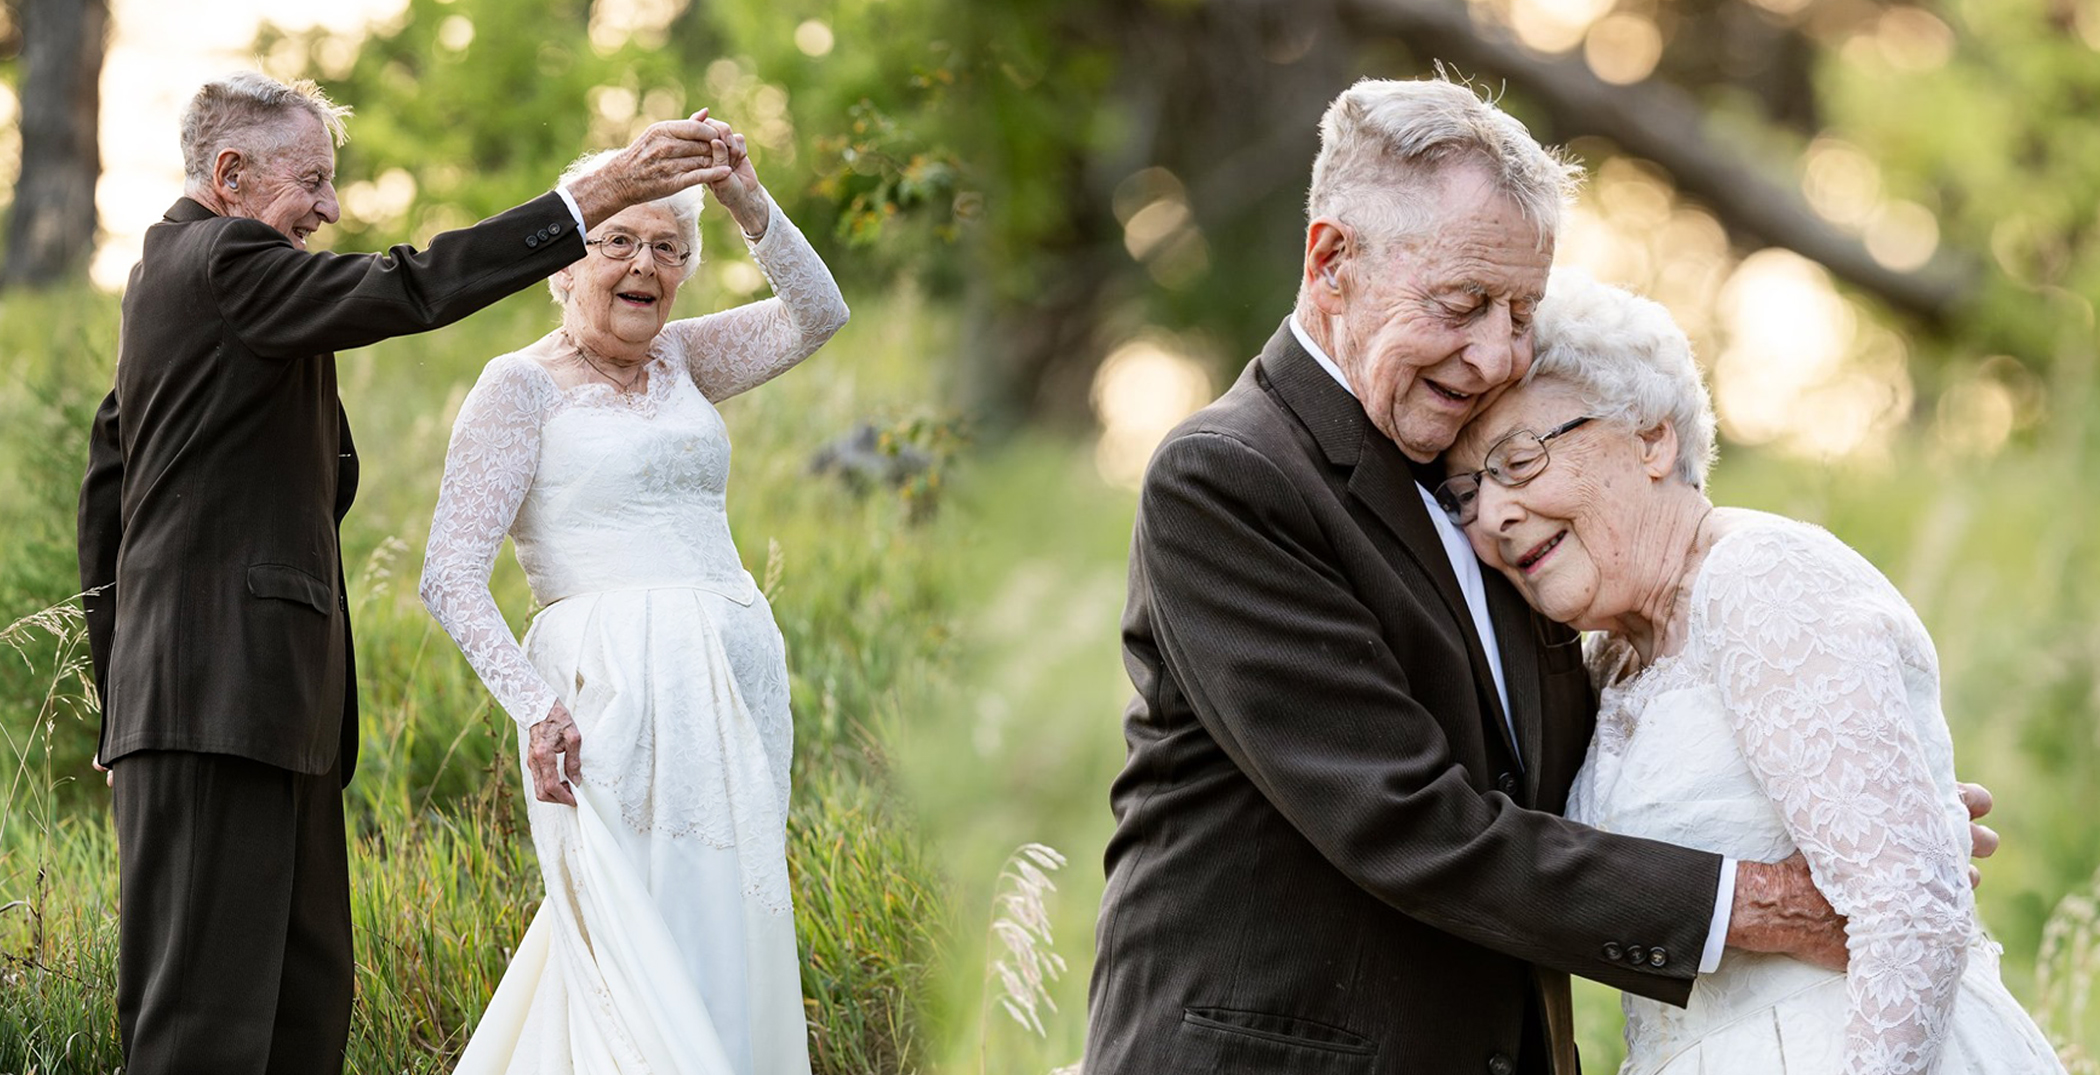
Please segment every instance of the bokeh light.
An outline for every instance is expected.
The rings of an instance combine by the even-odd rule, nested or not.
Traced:
[[[367,225],[390,226],[404,218],[419,191],[416,181],[408,171],[397,167],[387,170],[375,180],[354,181],[340,189],[340,203],[346,214]]]
[[[1661,32],[1653,21],[1645,17],[1628,13],[1615,13],[1601,20],[1589,29],[1584,44],[1585,61],[1597,77],[1613,84],[1626,85],[1640,82],[1653,73],[1661,58],[1664,44]]]
[[[822,21],[811,19],[800,23],[794,33],[794,40],[798,50],[811,57],[821,57],[829,54],[835,45],[833,31]]]
[[[1713,364],[1713,389],[1723,429],[1736,441],[1774,445],[1794,453],[1825,459],[1879,454],[1906,416],[1914,393],[1907,373],[1907,351],[1900,336],[1882,327],[1863,323],[1851,304],[1836,292],[1824,268],[1788,251],[1766,248],[1745,258],[1721,290],[1719,310],[1725,345]]]
[[[1880,207],[1868,223],[1863,238],[1871,256],[1890,269],[1906,272],[1922,268],[1931,260],[1939,242],[1939,228],[1936,216],[1925,206],[1910,201],[1892,201]]]
[[[1096,466],[1103,479],[1122,488],[1137,489],[1154,450],[1169,430],[1212,399],[1212,387],[1203,363],[1185,351],[1181,342],[1167,336],[1147,333],[1115,349],[1096,371],[1090,397],[1101,431],[1096,450]]]
[[[1893,67],[1911,72],[1931,71],[1945,65],[1952,56],[1956,42],[1953,30],[1935,14],[1920,7],[1894,6],[1884,11],[1875,28],[1876,44],[1885,60]]]
[[[1804,157],[1803,194],[1816,212],[1831,222],[1854,229],[1861,227],[1874,215],[1881,198],[1881,178],[1879,166],[1861,150],[1835,138],[1821,137],[1811,143]]]
[[[1542,52],[1553,53],[1566,52],[1582,44],[1591,26],[1611,10],[1614,0],[1511,0],[1507,17],[1511,28],[1525,45]]]
[[[1119,185],[1112,198],[1112,206],[1124,230],[1124,246],[1131,258],[1145,265],[1155,282],[1173,290],[1187,287],[1209,267],[1209,250],[1179,179],[1166,169],[1154,167],[1135,173]]]
[[[661,48],[668,39],[668,28],[685,9],[690,0],[596,0],[591,9],[588,34],[593,49],[603,56],[610,56],[631,42],[644,49]]]
[[[1958,382],[1942,393],[1936,405],[1935,430],[1940,445],[1957,454],[1971,456],[1990,456],[2001,450],[2011,436],[2017,420],[2017,405],[2011,390],[1988,376],[1977,376]]]
[[[448,17],[440,24],[437,37],[440,46],[451,52],[462,52],[470,46],[475,36],[475,28],[473,22],[464,15],[453,15]]]

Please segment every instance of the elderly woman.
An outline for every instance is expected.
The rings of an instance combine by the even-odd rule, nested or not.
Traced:
[[[1716,423],[1686,338],[1658,304],[1568,273],[1558,274],[1536,316],[1537,357],[1527,376],[1466,427],[1448,455],[1439,499],[1488,566],[1504,573],[1541,613],[1585,631],[1601,702],[1593,741],[1570,798],[1568,816],[1600,828],[1767,862],[1804,854],[1822,891],[1848,922],[1849,971],[1833,971],[1784,957],[1729,951],[1717,972],[1700,978],[1683,1010],[1626,996],[1628,1059],[1621,1074],[2060,1072],[2039,1030],[1999,983],[1997,952],[1979,927],[1964,870],[1970,830],[1956,787],[1932,641],[1904,598],[1870,563],[1821,528],[1765,513],[1713,506],[1704,490]]]
[[[736,220],[776,297],[704,317],[667,321],[676,294],[699,264],[699,190],[623,210],[588,235],[588,255],[550,278],[562,325],[522,350],[492,359],[462,406],[451,441],[421,586],[424,599],[528,739],[529,820],[548,892],[458,1066],[458,1072],[807,1075],[806,1034],[784,847],[791,729],[782,636],[731,540],[723,505],[731,450],[716,404],[767,381],[813,353],[849,315],[829,271],[760,185],[739,137],[725,127],[712,148],[735,167],[710,189]],[[507,532],[541,610],[521,645],[513,637],[487,587],[493,560]],[[564,180],[598,168],[603,154],[581,160]]]

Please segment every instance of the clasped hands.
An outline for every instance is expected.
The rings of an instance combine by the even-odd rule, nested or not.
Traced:
[[[1780,863],[1739,862],[1727,940],[1727,946],[1751,951],[1783,953],[1832,970],[1845,971],[1849,960],[1845,918],[1836,912],[1816,887],[1803,856],[1799,851]],[[1979,821],[1992,809],[1992,796],[1982,785],[1962,783],[1957,786],[1969,816],[1973,859],[1989,858],[1999,847],[1999,835]],[[1981,884],[1981,872],[1971,863],[1967,877],[1972,888]]]
[[[567,187],[589,230],[627,206],[653,201],[704,183],[750,237],[763,236],[770,210],[750,160],[744,136],[703,108],[686,119],[654,122],[600,169],[578,178]]]

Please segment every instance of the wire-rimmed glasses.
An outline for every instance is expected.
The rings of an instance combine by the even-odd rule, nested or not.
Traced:
[[[585,240],[587,246],[596,246],[605,256],[614,260],[624,261],[634,259],[644,248],[648,249],[657,264],[672,267],[682,267],[691,256],[691,248],[682,242],[663,240],[645,243],[636,237],[622,232],[611,232],[599,238]]]
[[[1468,526],[1477,515],[1477,501],[1484,476],[1507,488],[1516,488],[1528,483],[1543,473],[1550,461],[1547,443],[1594,420],[1597,416],[1581,416],[1541,434],[1522,429],[1513,431],[1494,443],[1484,455],[1482,469],[1450,477],[1435,490],[1435,499],[1456,526]]]

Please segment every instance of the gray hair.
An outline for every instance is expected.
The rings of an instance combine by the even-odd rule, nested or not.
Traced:
[[[1556,232],[1564,205],[1572,199],[1583,175],[1580,166],[1541,146],[1521,123],[1462,84],[1440,78],[1408,81],[1364,79],[1334,99],[1321,120],[1321,148],[1315,160],[1307,202],[1308,220],[1324,216],[1347,222],[1374,249],[1433,228],[1437,184],[1452,167],[1472,165],[1484,168],[1496,186],[1538,230],[1541,250]]]
[[[335,104],[315,82],[303,79],[287,84],[256,71],[243,71],[205,83],[187,104],[179,124],[186,183],[210,185],[218,151],[231,147],[260,158],[278,149],[286,142],[282,122],[296,112],[303,112],[317,120],[339,148],[349,139],[344,119],[353,111],[348,107]]]
[[[705,198],[705,186],[696,185],[644,204],[662,207],[671,214],[682,238],[691,249],[692,255],[682,268],[681,284],[692,277],[701,264],[701,239],[698,222]],[[560,176],[557,185],[564,186],[601,169],[621,151],[614,148],[584,154],[569,165]],[[548,278],[549,289],[556,304],[565,304],[569,293],[554,275]]]
[[[1601,283],[1582,270],[1562,268],[1554,271],[1533,323],[1535,358],[1522,383],[1553,379],[1576,389],[1593,415],[1640,432],[1668,421],[1679,441],[1675,475],[1701,489],[1717,453],[1716,422],[1711,400],[1687,336],[1661,304],[1617,287]]]

